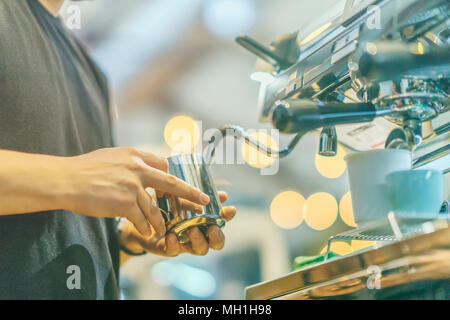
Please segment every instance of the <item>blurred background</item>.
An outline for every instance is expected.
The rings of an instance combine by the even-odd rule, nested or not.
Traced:
[[[167,156],[177,144],[177,136],[173,134],[179,128],[192,132],[193,144],[202,144],[202,131],[230,123],[249,128],[272,128],[267,124],[258,124],[257,96],[259,84],[250,79],[256,59],[235,43],[233,38],[242,33],[247,33],[267,45],[278,35],[299,30],[306,35],[321,27],[319,18],[325,14],[337,14],[343,5],[343,1],[329,0],[116,0],[96,0],[80,2],[67,2],[61,14],[70,18],[76,4],[81,12],[80,29],[73,30],[91,51],[94,57],[109,78],[114,105],[115,136],[118,146],[134,146]],[[310,133],[289,157],[280,161],[278,174],[261,176],[259,167],[266,165],[267,160],[262,157],[253,162],[248,160],[248,151],[237,143],[236,154],[241,164],[214,165],[212,170],[219,188],[229,193],[228,203],[237,207],[238,215],[224,230],[227,237],[225,250],[211,253],[205,257],[182,256],[170,259],[149,255],[131,259],[122,269],[121,284],[124,299],[243,299],[246,286],[277,277],[293,270],[293,259],[297,256],[315,255],[323,251],[330,236],[349,229],[354,225],[344,160],[345,150],[340,147],[338,157],[324,158],[317,156],[318,136]],[[334,252],[345,254],[361,248],[361,243],[335,242]],[[291,137],[283,136],[278,143],[282,148]]]

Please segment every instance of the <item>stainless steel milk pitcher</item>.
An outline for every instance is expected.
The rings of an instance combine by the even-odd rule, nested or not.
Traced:
[[[185,243],[189,242],[186,231],[193,227],[198,227],[203,231],[209,226],[214,224],[220,227],[225,226],[225,220],[220,216],[221,204],[209,167],[209,163],[206,162],[201,154],[183,154],[174,156],[168,158],[169,166],[169,173],[197,188],[209,196],[210,200],[209,204],[203,207],[203,213],[199,213],[181,208],[179,198],[171,196],[158,198],[158,204],[165,220],[168,232],[174,232],[181,243]]]

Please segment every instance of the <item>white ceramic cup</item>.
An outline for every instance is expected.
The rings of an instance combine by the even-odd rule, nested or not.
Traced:
[[[412,161],[411,154],[408,150],[386,149],[379,149],[349,154],[344,158],[347,164],[348,175],[355,221],[359,225],[365,222],[377,220],[385,217],[392,209],[385,180],[387,175],[394,172],[411,169]]]

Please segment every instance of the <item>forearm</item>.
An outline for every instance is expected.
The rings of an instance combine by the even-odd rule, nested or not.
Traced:
[[[207,205],[210,197],[180,179],[168,174],[168,162],[164,158],[132,148],[105,148],[74,157],[61,157],[0,150],[0,215],[10,215],[63,209],[94,218],[112,218],[123,217],[130,221],[140,234],[149,237],[155,232],[162,237],[166,234],[165,222],[156,203],[145,190],[150,187],[160,192],[185,199],[199,205]]]
[[[31,154],[5,150],[0,150],[0,215],[10,215],[36,212],[60,209],[66,209],[66,205],[65,201],[68,191],[66,181],[64,181],[64,173],[66,160],[62,157],[35,154]]]

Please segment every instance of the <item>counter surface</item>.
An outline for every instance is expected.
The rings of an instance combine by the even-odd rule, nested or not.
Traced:
[[[387,244],[387,245],[324,262],[298,270],[280,278],[251,286],[246,289],[246,298],[262,300],[271,299],[311,299],[342,298],[359,296],[365,299],[383,295],[379,294],[389,289],[421,283],[420,287],[425,290],[424,283],[435,285],[436,283],[445,285],[444,292],[450,285],[450,226],[443,229]],[[450,297],[441,297],[446,299]]]

